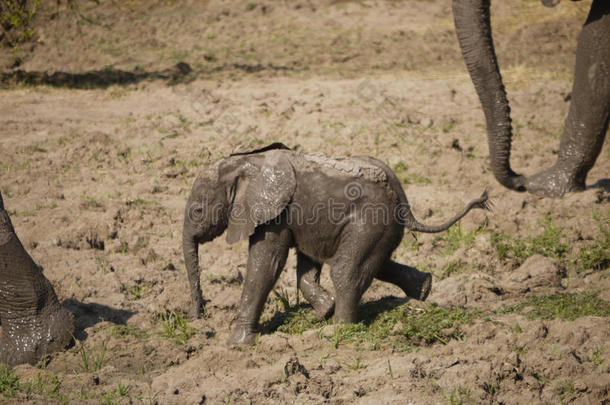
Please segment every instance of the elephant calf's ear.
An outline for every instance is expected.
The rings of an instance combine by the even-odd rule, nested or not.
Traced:
[[[277,217],[291,201],[296,188],[296,179],[294,169],[285,151],[266,151],[263,164],[253,173],[246,169],[236,178],[234,194],[234,199],[229,218],[229,223],[227,233],[227,243],[233,243],[250,236],[258,225],[265,223]]]

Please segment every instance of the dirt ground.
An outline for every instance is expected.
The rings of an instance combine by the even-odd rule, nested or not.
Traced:
[[[0,187],[18,235],[77,319],[76,345],[36,366],[16,366],[18,381],[8,390],[0,375],[0,397],[7,403],[140,403],[157,404],[328,403],[337,404],[610,403],[610,194],[602,187],[610,176],[610,146],[608,141],[588,177],[589,190],[557,200],[510,192],[495,182],[490,170],[482,111],[460,56],[448,0],[362,1],[136,1],[82,3],[79,12],[45,7],[37,21],[35,41],[16,50],[2,49],[0,92]],[[388,162],[399,175],[417,217],[427,223],[441,223],[488,187],[494,206],[493,212],[474,211],[446,234],[406,236],[393,258],[434,275],[432,292],[426,303],[407,301],[399,289],[376,280],[363,297],[360,325],[348,327],[322,322],[295,328],[295,316],[310,317],[312,310],[302,302],[298,309],[293,252],[263,314],[263,333],[253,347],[234,348],[226,345],[239,300],[247,255],[247,242],[229,245],[221,238],[200,247],[202,289],[207,302],[205,319],[187,322],[188,286],[180,245],[184,205],[196,173],[209,163],[232,152],[256,148],[275,141],[303,150],[336,156],[368,154]],[[576,38],[591,1],[563,3],[551,10],[534,1],[516,0],[493,3],[492,16],[497,48],[512,108],[515,133],[512,163],[516,171],[531,174],[554,163],[569,103]],[[457,321],[439,329],[425,317],[438,312]],[[425,324],[415,335],[407,333],[418,319]],[[332,290],[326,267],[321,282]]]

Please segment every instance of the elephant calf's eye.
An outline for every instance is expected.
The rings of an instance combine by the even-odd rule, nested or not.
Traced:
[[[201,221],[204,217],[204,212],[203,207],[199,204],[194,204],[190,207],[189,211],[188,216],[191,221],[197,222]]]

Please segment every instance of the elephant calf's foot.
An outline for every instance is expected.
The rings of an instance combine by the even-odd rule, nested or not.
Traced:
[[[310,302],[314,309],[317,317],[321,320],[325,319],[329,319],[333,313],[335,305],[334,297],[329,293],[321,288],[322,292],[313,297],[308,297],[308,301]]]
[[[432,277],[430,273],[420,271],[413,267],[409,266],[390,260],[381,270],[376,277],[381,280],[395,285],[401,288],[407,297],[423,301],[425,301],[430,292],[432,283]]]
[[[569,172],[566,168],[561,168],[556,165],[551,168],[536,174],[528,178],[526,184],[526,188],[529,193],[536,195],[553,198],[559,198],[563,196],[568,192],[581,191],[585,189],[584,181],[576,181],[573,174]]]
[[[418,277],[414,281],[409,287],[403,290],[408,297],[416,299],[422,301],[426,300],[431,290],[432,282],[432,274],[424,272],[419,272]]]
[[[190,319],[194,320],[198,319],[202,317],[204,313],[204,301],[202,296],[200,293],[193,296],[192,294],[191,299],[191,305],[189,313]]]
[[[251,345],[255,342],[256,338],[259,334],[259,332],[249,324],[240,324],[235,327],[231,336],[227,341],[227,344],[232,345]]]
[[[200,318],[202,318],[204,312],[202,306],[200,304],[192,306],[189,312],[189,316],[191,320],[196,320]]]
[[[299,289],[302,293],[305,299],[311,304],[314,309],[318,319],[328,319],[333,314],[335,303],[334,297],[325,289],[319,284],[319,278],[311,277],[311,272],[303,276],[298,284],[299,285]]]

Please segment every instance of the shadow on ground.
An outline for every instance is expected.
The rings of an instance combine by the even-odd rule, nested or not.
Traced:
[[[307,324],[307,329],[314,329],[332,323],[332,319],[326,320],[322,320],[316,319],[311,304],[302,304],[292,307],[286,311],[279,311],[274,314],[273,317],[261,324],[261,331],[263,335],[275,333],[282,325],[295,322]],[[368,302],[360,305],[358,309],[358,322],[368,326],[372,324],[380,314],[391,310],[407,302],[408,298],[400,298],[393,296],[387,296],[377,300]]]
[[[125,325],[128,319],[132,317],[137,312],[113,308],[102,304],[92,303],[85,303],[72,299],[68,299],[63,302],[63,306],[72,312],[75,316],[75,328],[74,337],[78,340],[85,340],[88,336],[85,329],[104,321],[112,322],[116,324]]]
[[[18,84],[31,85],[47,85],[58,87],[81,89],[106,88],[112,85],[124,85],[135,84],[145,80],[166,80],[172,83],[177,83],[187,81],[193,72],[191,68],[188,64],[181,62],[170,68],[161,71],[149,72],[138,69],[131,71],[121,70],[109,68],[82,73],[58,72],[51,73],[34,71],[30,72],[22,70],[15,70],[11,72],[3,73],[0,77],[0,82],[4,85],[14,85]]]
[[[595,183],[589,186],[587,186],[588,189],[595,188],[599,189],[601,193],[602,192],[610,193],[610,178],[604,178],[600,179]],[[603,197],[600,193],[600,199],[599,203],[603,202]],[[606,201],[610,201],[610,198],[606,197]]]
[[[0,85],[4,86],[19,85],[28,85],[32,86],[43,85],[66,88],[79,89],[89,89],[106,88],[113,85],[125,85],[136,84],[143,81],[161,80],[166,81],[171,85],[188,82],[198,77],[226,70],[235,70],[250,73],[255,73],[263,71],[294,71],[293,67],[287,66],[252,64],[231,64],[218,66],[208,69],[194,71],[188,63],[180,62],[172,67],[159,71],[147,72],[137,68],[132,71],[108,68],[81,73],[73,73],[60,71],[52,73],[36,71],[25,71],[20,69],[0,74]]]

